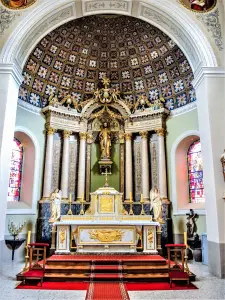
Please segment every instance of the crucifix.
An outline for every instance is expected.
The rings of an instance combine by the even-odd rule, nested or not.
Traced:
[[[105,173],[101,173],[104,175],[105,175],[105,182],[104,187],[109,187],[108,180],[108,175],[107,168],[105,168]]]

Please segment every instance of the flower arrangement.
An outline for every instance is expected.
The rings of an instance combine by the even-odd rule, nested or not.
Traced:
[[[23,224],[16,225],[12,220],[8,225],[8,228],[9,232],[13,235],[14,239],[14,240],[18,239],[19,232],[20,233],[21,233],[26,223],[26,221],[23,222]]]

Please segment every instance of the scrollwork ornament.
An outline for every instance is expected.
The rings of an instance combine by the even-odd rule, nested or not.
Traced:
[[[212,33],[212,38],[213,36],[216,45],[221,52],[224,49],[223,44],[222,31],[220,22],[219,17],[219,9],[217,8],[216,10],[207,14],[202,14],[197,16],[197,19],[201,21],[206,27],[208,31]]]
[[[12,22],[15,20],[16,16],[17,16],[21,15],[19,13],[15,13],[8,10],[4,8],[0,7],[0,36],[3,35],[5,30],[8,29]]]

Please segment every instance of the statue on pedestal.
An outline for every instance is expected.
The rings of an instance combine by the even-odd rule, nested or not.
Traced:
[[[101,159],[110,159],[111,155],[111,138],[110,131],[108,127],[107,123],[104,123],[102,128],[99,134],[100,145],[101,151]]]
[[[61,213],[61,191],[58,189],[54,189],[56,190],[52,193],[50,198],[51,202],[51,216],[49,222],[54,222],[58,220],[59,220]]]
[[[154,217],[155,221],[159,222],[163,222],[162,215],[162,202],[160,198],[160,194],[157,188],[152,188],[150,192],[150,200],[151,206],[150,210],[153,209]]]

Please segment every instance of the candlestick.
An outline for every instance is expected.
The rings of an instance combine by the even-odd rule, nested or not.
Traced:
[[[84,215],[84,194],[82,194],[81,202],[81,206],[80,215]]]
[[[142,206],[141,213],[141,215],[145,215],[144,206],[143,207],[144,203],[143,194],[141,194],[141,198],[140,202]]]
[[[186,245],[186,249],[188,245],[187,242],[187,232],[184,232],[184,244]]]
[[[28,231],[27,241],[27,245],[30,244],[31,238],[31,231]]]
[[[130,208],[129,215],[133,215],[134,213],[133,214],[132,203],[133,203],[132,196],[132,192],[130,192]]]
[[[72,194],[69,194],[69,209],[67,215],[73,215],[71,207],[72,203]]]

